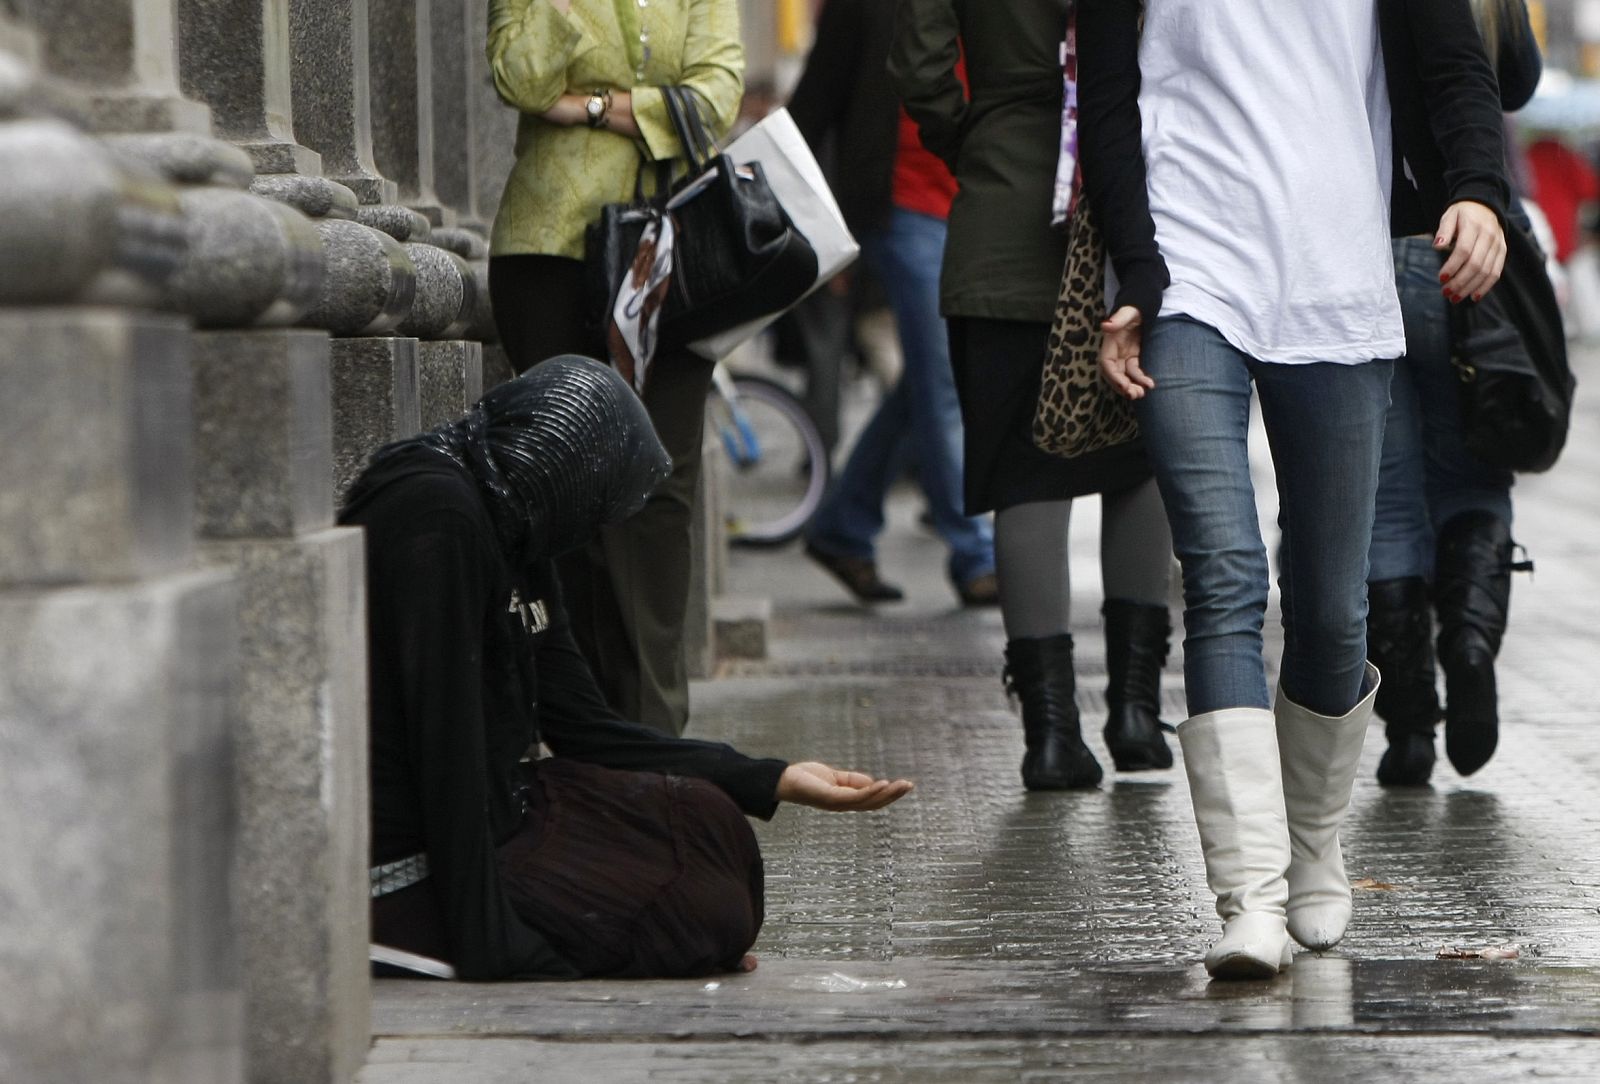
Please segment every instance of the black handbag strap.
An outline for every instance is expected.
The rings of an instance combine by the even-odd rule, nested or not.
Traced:
[[[684,148],[691,176],[699,175],[718,152],[706,126],[696,95],[686,87],[666,86],[661,89],[669,116]]]
[[[655,184],[653,196],[658,199],[664,198],[671,188],[671,166],[669,160],[659,160],[654,163]],[[649,160],[641,154],[634,187],[633,202],[637,207],[649,204],[650,198],[644,193],[644,178]]]

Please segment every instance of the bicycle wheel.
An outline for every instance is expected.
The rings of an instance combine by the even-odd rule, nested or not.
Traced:
[[[730,467],[724,499],[730,544],[748,547],[772,547],[788,543],[800,534],[821,503],[829,478],[828,456],[820,432],[800,402],[780,384],[760,377],[740,376],[732,380],[736,395],[718,424]]]

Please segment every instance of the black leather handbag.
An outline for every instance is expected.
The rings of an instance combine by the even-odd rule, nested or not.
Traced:
[[[1566,441],[1575,383],[1568,361],[1561,313],[1537,241],[1520,225],[1506,224],[1507,257],[1500,281],[1478,303],[1465,302],[1452,307],[1453,361],[1460,379],[1460,402],[1464,442],[1470,453],[1486,464],[1529,474],[1546,470],[1555,463]]]
[[[673,270],[660,317],[659,342],[665,346],[683,346],[789,307],[810,290],[819,275],[816,255],[807,239],[794,225],[769,186],[758,162],[738,164],[716,150],[702,119],[694,94],[684,87],[666,87],[663,93],[674,127],[685,150],[689,173],[664,196],[659,179],[657,194],[646,200],[637,186],[634,203],[607,205],[586,232],[586,267],[591,323],[603,329],[651,214],[671,214],[675,227]]]

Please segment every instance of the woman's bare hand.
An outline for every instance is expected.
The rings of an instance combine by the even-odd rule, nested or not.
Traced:
[[[1450,301],[1479,300],[1497,283],[1504,267],[1507,248],[1502,227],[1497,214],[1486,205],[1472,201],[1460,201],[1449,206],[1443,215],[1435,242],[1435,249],[1451,252],[1439,274],[1444,294]]]
[[[1116,393],[1131,400],[1141,399],[1155,385],[1154,380],[1141,369],[1140,362],[1142,339],[1142,316],[1135,306],[1123,305],[1100,325],[1103,333],[1099,361],[1101,373]]]
[[[831,811],[866,811],[879,809],[899,799],[912,790],[914,785],[908,780],[879,780],[860,772],[837,770],[819,762],[803,762],[789,765],[781,775],[776,793],[779,800]]]

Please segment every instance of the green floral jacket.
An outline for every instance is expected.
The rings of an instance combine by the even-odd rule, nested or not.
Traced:
[[[515,164],[506,184],[491,238],[492,254],[540,254],[582,258],[584,228],[598,217],[602,205],[631,199],[641,162],[682,157],[682,149],[668,117],[660,87],[677,84],[694,90],[707,108],[706,118],[719,136],[732,128],[742,96],[744,63],[737,0],[575,0],[564,15],[547,0],[490,0],[487,53],[496,88],[503,100],[520,111]],[[611,131],[551,125],[535,116],[551,108],[563,93],[586,94],[598,88],[630,90],[642,139],[635,140]]]

